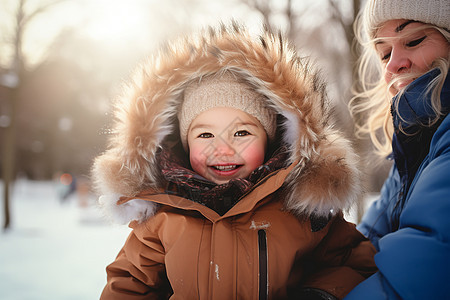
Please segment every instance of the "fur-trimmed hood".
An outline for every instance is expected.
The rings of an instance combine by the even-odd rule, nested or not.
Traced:
[[[95,159],[92,175],[97,188],[102,195],[101,200],[112,207],[121,216],[121,210],[129,210],[123,219],[145,219],[154,212],[154,205],[148,201],[116,205],[119,195],[132,197],[144,190],[160,190],[164,185],[156,159],[156,154],[163,141],[177,129],[176,115],[181,102],[184,89],[191,82],[214,73],[228,71],[247,83],[267,98],[268,105],[284,117],[282,142],[289,148],[289,163],[296,164],[286,179],[284,187],[287,192],[285,207],[297,214],[311,214],[328,215],[331,210],[343,210],[350,207],[362,191],[356,157],[349,142],[331,124],[324,84],[308,59],[299,57],[297,52],[281,36],[267,32],[256,38],[235,23],[230,27],[223,26],[217,29],[210,29],[197,36],[192,36],[170,44],[138,68],[130,82],[125,86],[123,94],[117,99],[114,112],[115,122],[108,149]]]

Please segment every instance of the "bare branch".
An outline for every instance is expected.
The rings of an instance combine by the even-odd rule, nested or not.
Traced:
[[[344,17],[337,4],[334,0],[330,0],[328,1],[332,10],[332,19],[340,24],[345,34],[346,39],[348,44],[351,45],[353,38],[352,26],[350,24],[350,26],[344,21]]]
[[[69,0],[55,0],[55,1],[44,4],[40,6],[30,13],[25,16],[24,17],[22,20],[22,25],[24,25],[31,21],[33,18],[42,13],[46,11],[51,7],[55,5],[60,4],[63,2],[71,1]],[[21,2],[25,1],[26,0],[21,0]]]
[[[294,19],[292,8],[292,0],[288,0],[287,2],[286,11],[286,15],[288,23],[288,27],[287,34],[288,38],[293,40],[294,38],[294,30],[296,26],[295,17]]]

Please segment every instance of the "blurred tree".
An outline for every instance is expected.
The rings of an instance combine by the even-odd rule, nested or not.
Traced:
[[[111,40],[93,37],[80,26],[72,29],[59,28],[60,33],[53,37],[53,41],[37,45],[46,49],[27,48],[24,52],[24,44],[30,39],[40,39],[53,24],[42,27],[42,33],[24,34],[36,24],[34,20],[68,13],[60,4],[69,0],[44,0],[38,1],[10,0],[1,4],[7,8],[14,26],[2,28],[5,33],[0,41],[0,65],[7,65],[6,70],[0,69],[0,104],[1,176],[5,186],[3,195],[4,221],[3,228],[7,229],[11,223],[10,206],[11,183],[18,174],[31,179],[49,179],[59,172],[70,172],[78,177],[88,174],[92,160],[104,147],[109,130],[108,123],[111,118],[108,114],[112,94],[116,94],[119,81],[148,53],[150,48],[157,46],[165,38],[179,34],[183,29],[187,31],[190,13],[183,13],[183,9],[196,10],[187,0],[171,0],[163,4],[141,1],[142,16],[127,16],[133,18],[141,17],[145,22],[141,28],[126,28],[133,31],[124,32],[125,36],[114,36],[114,32],[108,32],[109,27],[103,28]],[[71,10],[78,15],[79,23],[85,25],[96,21],[103,12],[108,16],[111,12],[99,10],[86,13]],[[89,1],[79,1],[80,8],[95,4]],[[172,24],[162,29],[158,28],[165,22]],[[105,1],[103,9],[108,9],[109,2]],[[37,60],[34,52],[41,52]],[[116,4],[126,8],[127,4]],[[115,22],[119,16],[113,15]],[[11,51],[10,59],[5,59]],[[174,7],[178,9],[178,13],[174,12]],[[9,41],[4,37],[9,35]]]
[[[12,64],[6,74],[13,80],[9,80],[9,103],[8,110],[9,124],[6,124],[3,140],[2,175],[4,187],[3,199],[4,215],[4,220],[3,229],[5,230],[9,228],[11,220],[10,211],[10,187],[14,177],[16,155],[16,119],[17,107],[21,98],[20,95],[27,70],[27,65],[26,60],[23,54],[23,39],[24,33],[32,20],[38,15],[44,13],[53,6],[67,0],[56,0],[46,3],[42,3],[31,11],[25,11],[27,0],[18,0],[17,7],[14,18],[15,22],[15,26],[12,41],[12,46],[14,50]]]

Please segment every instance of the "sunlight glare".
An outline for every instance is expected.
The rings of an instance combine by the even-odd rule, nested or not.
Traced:
[[[135,37],[138,33],[144,22],[144,16],[142,3],[134,1],[126,2],[126,4],[122,1],[97,1],[92,3],[95,5],[92,9],[93,13],[89,14],[94,17],[89,20],[85,27],[86,34],[93,39],[112,44],[118,44]]]

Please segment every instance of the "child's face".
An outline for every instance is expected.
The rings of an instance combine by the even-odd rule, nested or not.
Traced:
[[[245,178],[254,170],[264,162],[267,139],[266,132],[258,120],[252,116],[240,110],[232,108],[219,107],[214,108],[202,113],[194,119],[190,126],[187,139],[188,143],[190,162],[193,169],[197,173],[207,179],[218,184],[222,184],[236,178]]]
[[[406,20],[390,20],[381,27],[377,34],[378,42],[376,42],[376,49],[382,62],[384,69],[384,79],[389,84],[396,76],[412,74],[394,82],[391,89],[391,94],[395,95],[402,88],[409,84],[416,78],[430,70],[433,62],[438,58],[447,58],[449,54],[449,43],[441,33],[434,29],[418,29],[424,24],[417,22],[413,22]]]

